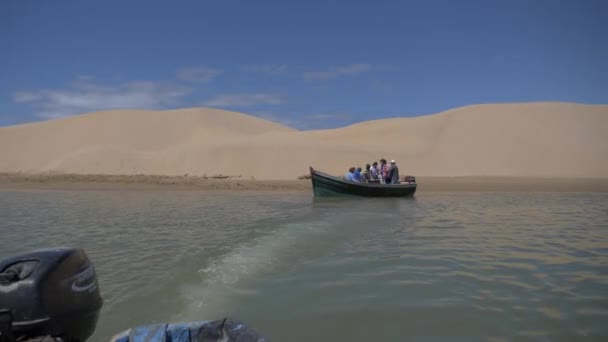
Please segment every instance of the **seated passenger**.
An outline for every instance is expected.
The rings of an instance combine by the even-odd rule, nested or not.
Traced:
[[[345,180],[355,182],[359,182],[355,177],[355,168],[353,167],[351,167],[345,175],[344,178]]]
[[[354,173],[355,179],[358,181],[363,181],[363,176],[361,172],[362,171],[361,167],[358,167]]]
[[[370,173],[371,167],[369,163],[367,163],[364,170],[362,170],[362,172],[363,178],[365,182],[369,182],[371,178],[371,174]]]

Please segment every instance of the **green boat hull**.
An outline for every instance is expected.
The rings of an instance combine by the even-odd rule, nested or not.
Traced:
[[[356,196],[363,197],[410,197],[414,195],[418,184],[385,184],[359,183],[347,181],[340,178],[329,175],[310,168],[310,173],[314,196],[317,197]]]

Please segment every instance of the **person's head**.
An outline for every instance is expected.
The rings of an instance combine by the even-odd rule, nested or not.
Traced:
[[[363,168],[359,167],[355,170],[358,171],[359,171],[359,172],[363,170],[361,169]]]
[[[395,160],[391,160],[391,164],[395,164],[396,163]]]
[[[373,162],[372,166],[373,165],[375,167],[379,164],[377,162]]]
[[[386,159],[382,158],[384,159],[380,159],[381,164],[386,164],[387,163]]]
[[[350,169],[349,167],[349,172],[354,173],[355,171],[355,167],[351,167]]]
[[[366,169],[368,169],[369,170],[371,166],[370,165],[368,162],[366,165]]]

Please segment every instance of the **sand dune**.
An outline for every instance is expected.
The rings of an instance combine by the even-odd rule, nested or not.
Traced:
[[[608,177],[608,105],[586,105],[563,103],[526,103],[467,106],[428,116],[368,121],[337,129],[312,131],[300,131],[275,123],[239,113],[203,108],[162,111],[120,110],[97,112],[61,119],[0,128],[0,172],[108,174],[193,175],[240,175],[244,178],[271,179],[292,179],[307,172],[309,165],[336,174],[342,174],[347,167],[361,165],[380,158],[397,159],[403,173],[421,176],[508,176],[533,177]]]

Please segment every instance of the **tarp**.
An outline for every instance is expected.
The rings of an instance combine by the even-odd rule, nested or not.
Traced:
[[[159,324],[144,326],[140,326],[129,329],[114,336],[110,342],[195,342],[199,341],[212,342],[267,342],[264,338],[241,322],[227,318],[222,320],[190,322],[189,323]]]

